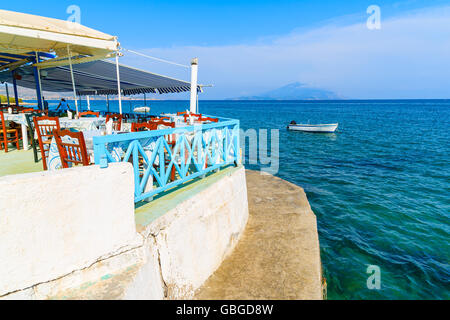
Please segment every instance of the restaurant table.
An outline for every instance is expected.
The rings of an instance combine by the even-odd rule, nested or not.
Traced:
[[[47,166],[49,171],[60,169],[62,166],[59,151],[57,147],[56,140],[52,138],[49,151],[49,154],[47,158]],[[132,140],[119,142],[108,143],[107,148],[114,160],[118,162],[122,161],[122,159]],[[85,141],[87,153],[91,163],[94,162],[93,139],[96,136],[102,136],[102,130],[83,130],[83,134]],[[144,138],[139,140],[147,156],[150,157],[156,145],[157,137],[152,137],[150,138]],[[64,143],[71,143],[76,144],[78,143],[77,139],[74,139],[68,136],[63,136],[62,139]],[[119,132],[115,132],[112,134],[120,134]],[[160,163],[156,159],[155,164]]]
[[[125,154],[127,149],[132,140],[124,141],[109,143],[107,145],[107,149],[115,161],[120,162]],[[47,158],[47,164],[48,170],[54,170],[62,168],[59,152],[54,138],[52,138],[49,151],[49,154]],[[79,130],[83,132],[87,151],[91,164],[93,161],[93,137],[102,135],[102,130],[94,129],[87,130]],[[152,152],[156,146],[156,142],[159,137],[151,137],[147,138],[138,139],[148,157],[151,158]],[[122,123],[121,132],[114,132],[113,134],[129,133],[131,127],[131,123]],[[64,125],[70,125],[74,128],[82,126],[79,121],[71,120],[71,124],[70,122],[63,120],[60,124],[64,123]],[[62,138],[65,143],[77,143],[76,139],[71,138],[67,136],[63,136]],[[195,132],[187,132],[185,135],[188,141],[191,142],[195,136]],[[177,121],[175,128],[182,128],[188,126],[184,121]],[[210,130],[203,133],[206,141],[209,140],[211,134]],[[222,136],[222,132],[220,129],[217,133],[220,141]],[[168,127],[161,124],[157,129],[167,129]],[[159,156],[154,160],[155,165],[159,165]],[[174,134],[178,139],[179,132]],[[88,119],[99,119],[97,118],[85,118]],[[85,120],[84,118],[77,120]],[[87,124],[86,126],[90,128]]]
[[[70,119],[67,117],[60,117],[59,120],[61,129],[75,129],[79,131],[88,130],[96,130],[105,124],[106,119],[103,117],[88,117],[76,119]],[[27,151],[29,148],[27,129],[28,124],[24,113],[14,114],[4,113],[5,121],[11,121],[20,124],[21,126],[23,141],[23,148]]]
[[[106,119],[103,117],[85,117],[77,119],[70,119],[67,117],[61,117],[60,119],[59,117],[60,127],[62,128],[71,129],[75,129],[79,131],[86,131],[84,130],[90,131],[95,130],[100,128],[100,126],[105,124]]]
[[[4,117],[5,121],[11,121],[17,123],[21,125],[21,129],[23,140],[23,146],[24,150],[28,150],[29,148],[28,142],[27,123],[26,118],[24,113],[16,114],[14,114],[4,113]]]

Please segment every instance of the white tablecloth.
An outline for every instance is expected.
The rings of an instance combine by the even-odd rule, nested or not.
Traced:
[[[53,137],[50,145],[49,154],[47,158],[47,162],[48,170],[56,170],[62,168],[62,166],[59,152],[56,143],[56,141]],[[114,159],[119,162],[121,161],[131,141],[125,141],[123,142],[109,143],[107,146],[108,151],[109,151]],[[93,142],[93,137],[102,135],[100,130],[86,130],[82,131],[85,140],[87,152],[91,163],[95,162],[94,161]],[[147,156],[150,158],[155,147],[157,138],[145,138],[139,140]],[[67,136],[61,137],[65,143],[69,143],[78,144],[78,141]],[[158,163],[158,159],[155,162],[156,166]]]
[[[21,129],[23,142],[23,148],[28,151],[28,142],[27,123],[25,115],[25,114],[22,113],[18,114],[14,114],[4,113],[4,117],[5,121],[11,121],[17,123],[21,125]]]
[[[70,119],[67,117],[61,117],[63,118],[59,118],[60,126],[62,128],[71,129],[75,129],[79,131],[90,131],[99,129],[101,125],[104,125],[106,120],[104,117],[88,117],[77,119]]]

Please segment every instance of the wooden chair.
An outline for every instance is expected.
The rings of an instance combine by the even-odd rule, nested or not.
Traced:
[[[157,124],[149,123],[132,123],[131,128],[131,132],[135,132],[151,130],[156,130],[157,128]]]
[[[50,147],[51,141],[53,137],[55,131],[60,129],[59,117],[51,117],[43,116],[41,117],[35,117],[33,119],[38,138],[39,146],[40,147],[44,170],[47,170],[47,159]]]
[[[119,114],[108,114],[106,117],[106,123],[111,119],[113,122],[113,130],[118,131],[122,130],[121,129],[121,127],[123,116]]]
[[[161,126],[163,126],[171,128],[175,128],[175,122],[169,122],[161,120],[157,120],[153,119],[148,122],[157,126],[156,129],[162,129]],[[168,135],[165,137],[168,144],[172,146],[175,145],[175,134],[170,134],[172,135]]]
[[[38,111],[33,108],[23,108],[23,107],[19,109],[19,113],[31,113],[36,111]]]
[[[8,144],[11,143],[15,143],[16,145],[17,150],[20,150],[19,137],[19,131],[17,128],[13,129],[7,127],[5,121],[3,111],[0,111],[0,150],[3,150],[3,145],[5,149],[5,152],[8,152]]]
[[[163,120],[169,120],[170,122],[171,118],[172,117],[165,116],[161,116],[159,117],[155,117],[150,120],[158,120],[156,121]]]
[[[175,122],[166,121],[159,119],[152,119],[147,122],[150,123],[158,125],[162,125],[170,127],[175,128]]]
[[[60,156],[61,162],[63,168],[70,168],[69,163],[73,165],[78,165],[89,166],[89,158],[87,152],[84,136],[82,132],[73,132],[69,130],[55,130],[54,135]],[[64,142],[62,138],[68,136],[73,139],[79,143],[68,143]]]
[[[205,117],[201,117],[197,120],[203,122],[208,121],[213,122],[217,122],[220,120],[217,118]]]
[[[197,120],[201,118],[202,118],[202,114],[197,114],[191,113],[190,115],[188,114],[184,114],[184,120],[187,124],[189,117],[190,116],[194,118],[194,121],[196,116],[197,118]]]
[[[147,123],[132,123],[131,130],[132,132],[136,132],[150,130],[157,130],[159,126],[163,125],[166,126],[170,127],[175,128],[175,123],[173,122],[167,122],[160,120],[156,120],[152,119]],[[172,147],[175,145],[176,141],[176,136],[177,135],[174,134],[170,135],[164,136],[169,145]],[[175,181],[175,167],[172,167],[171,174],[171,181]],[[167,166],[171,162],[167,159],[166,158],[165,165]]]
[[[86,112],[81,112],[79,113],[79,117],[88,116],[96,116],[98,118],[100,116],[100,112],[88,111],[84,111]]]

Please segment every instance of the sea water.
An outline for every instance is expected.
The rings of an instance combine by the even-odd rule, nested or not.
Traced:
[[[450,299],[449,239],[450,195],[450,100],[333,101],[199,101],[200,113],[239,119],[242,129],[279,129],[279,171],[275,174],[304,188],[317,219],[324,276],[327,282],[328,299]],[[286,126],[292,120],[301,123],[340,123],[335,134],[318,134],[286,131]],[[186,110],[190,106],[188,101],[147,101],[153,114]],[[368,279],[371,275],[369,266],[379,267],[380,289],[368,285]],[[143,101],[123,101],[124,113],[143,105]],[[91,100],[91,110],[106,110],[106,102]],[[118,111],[117,101],[110,101],[110,111]],[[259,165],[247,165],[248,169],[258,169]],[[87,109],[84,100],[81,109]]]

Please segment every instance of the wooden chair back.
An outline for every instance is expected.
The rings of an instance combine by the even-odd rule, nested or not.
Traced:
[[[169,120],[170,122],[171,118],[171,117],[166,116],[163,116],[159,117],[152,118],[152,120],[160,121],[158,120]]]
[[[188,113],[185,111],[181,111],[183,112],[177,112],[177,116],[183,115]]]
[[[73,132],[69,130],[55,130],[54,135],[60,156],[61,162],[63,168],[68,168],[71,166],[68,164],[74,165],[78,165],[89,166],[89,160],[86,147],[84,136],[82,132]],[[72,142],[64,142],[62,138],[67,136],[73,138]],[[73,143],[73,140],[77,140],[77,143]]]
[[[162,125],[173,128],[175,128],[175,122],[170,122],[158,119],[150,119],[148,123],[156,124],[157,126]]]
[[[151,123],[157,126],[156,129],[162,129],[161,126],[169,127],[171,128],[175,128],[175,122],[169,122],[161,120],[156,120],[152,119],[152,120],[148,122]],[[174,145],[176,140],[176,135],[174,134],[168,134],[170,135],[166,135],[165,138],[169,145]]]
[[[8,144],[11,143],[15,143],[17,150],[21,149],[20,148],[19,139],[20,141],[18,130],[16,129],[12,129],[7,127],[6,124],[3,111],[0,111],[0,150],[3,150],[3,145],[5,149],[5,152],[8,152]]]
[[[4,115],[3,111],[0,110],[0,133],[1,131],[4,135],[6,132],[6,124],[4,119]]]
[[[132,123],[131,128],[131,132],[135,132],[153,130],[157,130],[157,124],[152,123],[148,123],[144,122],[145,123]]]
[[[189,117],[190,116],[194,118],[197,117],[199,120],[202,116],[202,114],[196,114],[192,113],[190,114],[184,114],[184,120],[187,124]]]
[[[51,141],[56,130],[60,130],[60,125],[58,117],[53,117],[43,116],[41,117],[34,117],[33,121],[38,138],[39,146],[40,147],[44,170],[47,170],[47,159]]]
[[[36,111],[38,111],[33,108],[23,108],[18,112],[23,113],[31,113]]]
[[[200,117],[198,120],[202,122],[208,121],[213,122],[218,122],[219,120],[218,118],[206,117]]]
[[[79,113],[79,117],[88,116],[96,116],[98,118],[100,116],[100,112],[88,111],[84,111],[86,112],[81,112]]]
[[[123,116],[120,114],[108,114],[106,117],[106,122],[107,122],[111,119],[113,122],[113,130],[118,131],[122,130],[121,129],[121,127]]]

